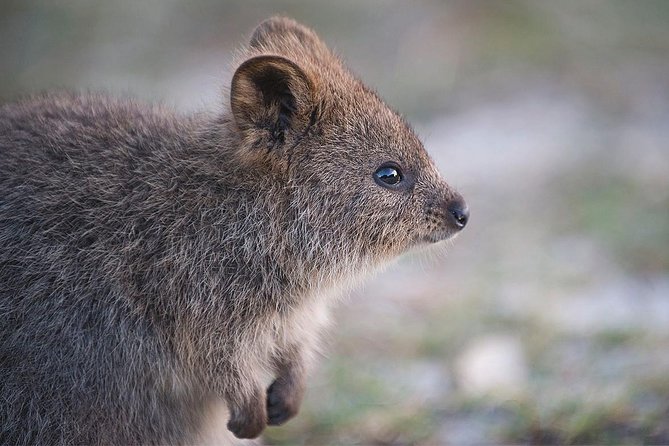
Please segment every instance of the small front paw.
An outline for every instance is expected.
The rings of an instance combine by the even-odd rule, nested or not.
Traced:
[[[280,425],[292,418],[298,413],[302,398],[303,390],[280,380],[276,380],[267,390],[267,403],[268,425]]]
[[[265,428],[267,423],[264,407],[259,406],[259,409],[254,410],[251,408],[247,408],[247,410],[231,410],[230,418],[227,424],[227,428],[238,438],[243,439],[250,439],[257,438]]]

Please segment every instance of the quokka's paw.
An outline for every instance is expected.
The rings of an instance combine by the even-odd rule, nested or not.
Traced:
[[[248,405],[242,408],[231,409],[230,418],[227,424],[227,428],[238,438],[243,439],[250,439],[257,438],[267,426],[267,416],[265,408],[262,404],[258,404]]]
[[[277,379],[270,386],[267,391],[267,403],[268,425],[280,425],[292,418],[298,413],[304,392],[302,388],[289,381]]]

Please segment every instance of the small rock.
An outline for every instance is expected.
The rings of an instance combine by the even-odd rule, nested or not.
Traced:
[[[459,386],[468,396],[481,396],[485,395],[506,398],[516,396],[525,390],[528,378],[528,370],[521,342],[516,337],[505,335],[491,335],[475,340],[456,361],[456,374]]]

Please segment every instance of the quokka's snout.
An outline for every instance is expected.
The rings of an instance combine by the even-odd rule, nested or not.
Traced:
[[[463,229],[468,224],[470,214],[468,206],[464,199],[459,196],[458,198],[450,200],[446,205],[446,213],[450,226],[459,231]]]

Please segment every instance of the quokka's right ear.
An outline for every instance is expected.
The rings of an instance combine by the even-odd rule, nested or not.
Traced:
[[[247,60],[240,65],[233,76],[230,95],[232,113],[239,129],[244,134],[246,141],[253,141],[253,145],[260,148],[273,149],[289,143],[297,136],[302,134],[309,124],[313,105],[314,87],[312,82],[303,70],[289,59],[275,55],[260,55]]]

